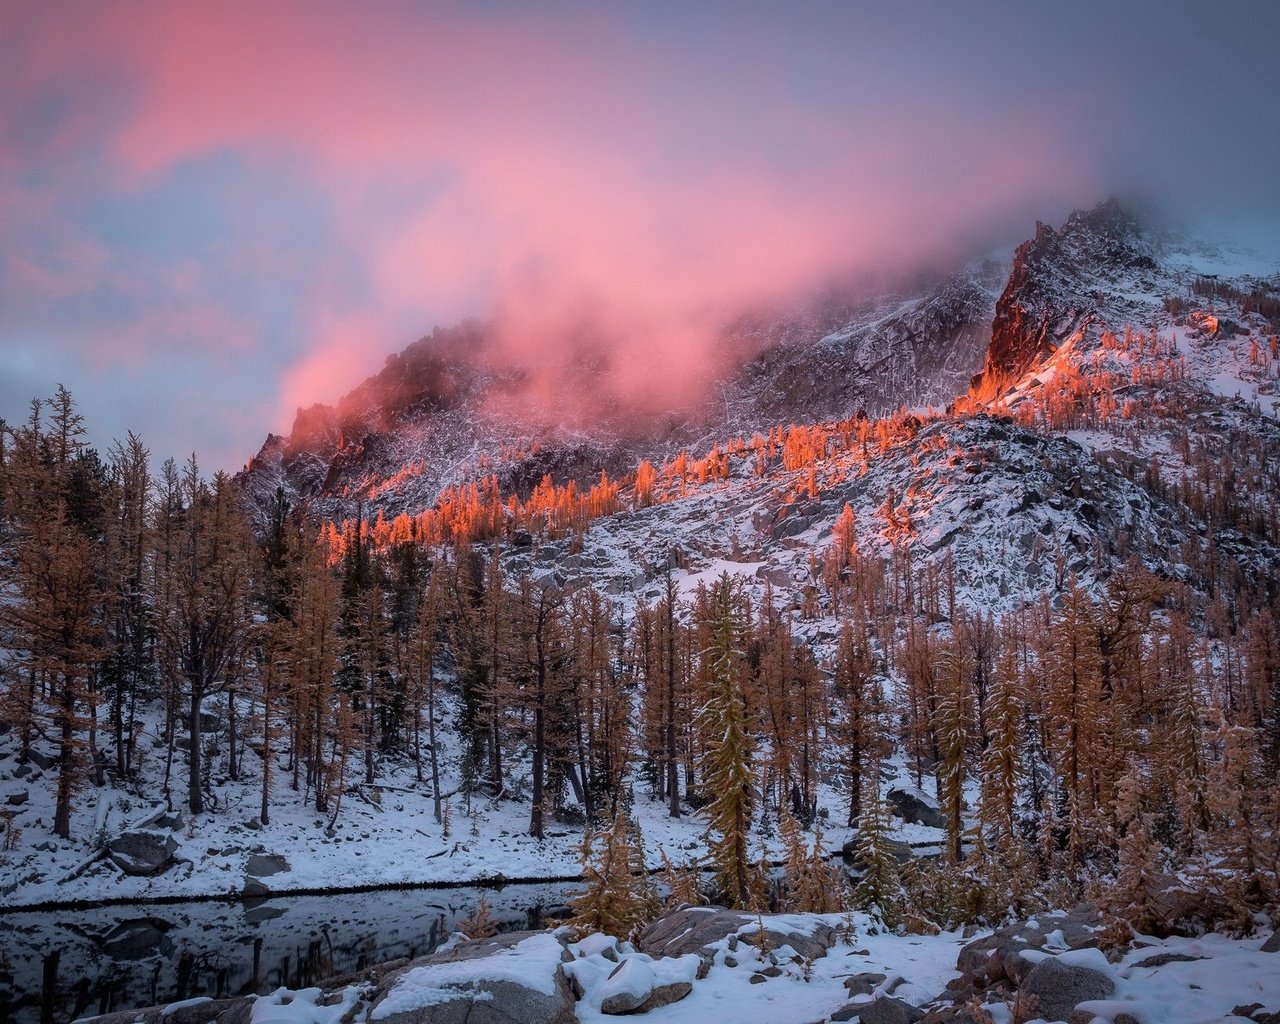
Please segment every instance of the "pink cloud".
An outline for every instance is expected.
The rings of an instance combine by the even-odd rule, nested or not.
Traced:
[[[82,67],[121,87],[129,102],[104,142],[122,186],[136,188],[194,157],[236,148],[287,164],[333,200],[340,246],[369,278],[365,298],[340,300],[320,281],[304,318],[312,333],[305,353],[284,373],[276,428],[287,427],[297,406],[335,396],[378,367],[379,355],[407,343],[402,325],[493,313],[508,358],[554,368],[585,341],[604,344],[615,368],[612,394],[647,411],[696,395],[715,372],[709,344],[719,326],[745,306],[781,300],[830,276],[868,267],[893,268],[948,249],[964,230],[1017,199],[1041,194],[1047,180],[1063,191],[1089,189],[1088,163],[1015,120],[968,126],[961,101],[938,95],[852,101],[848,124],[809,112],[788,94],[784,72],[764,47],[727,64],[737,83],[717,82],[693,46],[676,55],[674,70],[609,19],[594,17],[551,23],[507,15],[502,22],[427,7],[297,2],[176,3],[149,0],[79,7],[75,17],[33,19],[14,82],[32,93]],[[214,312],[195,306],[189,321],[213,339],[223,333]],[[680,93],[679,76],[711,81],[707,92]],[[385,195],[424,192],[388,215]],[[104,131],[77,118],[65,131]],[[949,160],[960,149],[991,158]],[[35,286],[57,290],[29,267]],[[177,292],[198,286],[175,278]]]

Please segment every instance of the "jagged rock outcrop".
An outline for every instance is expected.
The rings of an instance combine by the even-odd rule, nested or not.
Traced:
[[[1075,210],[1060,231],[1037,221],[1035,236],[1017,247],[1005,288],[996,304],[990,332],[990,344],[982,370],[975,382],[1017,379],[1087,321],[1098,318],[1104,297],[1098,286],[1122,274],[1158,269],[1141,221],[1113,198],[1088,211]]]

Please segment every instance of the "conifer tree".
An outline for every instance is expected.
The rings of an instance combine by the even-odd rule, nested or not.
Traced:
[[[878,759],[870,764],[865,780],[861,815],[859,819],[856,850],[856,859],[861,872],[854,894],[855,905],[891,925],[896,921],[901,892],[901,886],[897,864],[889,846],[889,824],[886,810],[881,797]]]
[[[937,769],[939,801],[946,821],[945,855],[949,864],[956,867],[962,859],[963,810],[963,789],[966,773],[966,752],[968,737],[967,711],[963,679],[953,659],[943,680],[937,706],[937,728],[940,758]]]
[[[981,772],[980,827],[985,831],[981,840],[998,854],[1009,855],[1017,840],[1015,816],[1020,782],[1023,774],[1021,759],[1024,707],[1018,690],[1016,665],[1010,649],[1003,656],[992,687],[987,709],[988,746],[982,757]]]
[[[698,879],[696,871],[691,868],[678,869],[673,865],[664,848],[659,848],[662,865],[660,878],[667,891],[665,906],[674,909],[683,906],[698,906],[706,903],[698,887]]]
[[[248,619],[246,600],[249,592],[247,530],[232,480],[219,471],[211,486],[202,479],[194,454],[187,464],[181,480],[181,495],[185,506],[175,559],[169,570],[172,578],[167,585],[169,600],[160,617],[162,637],[185,684],[190,748],[188,752],[188,805],[194,815],[204,810],[201,712],[206,698],[224,689],[245,653]]]
[[[836,913],[845,909],[844,882],[839,872],[828,864],[820,827],[816,827],[812,846],[806,842],[799,821],[787,810],[783,808],[781,819],[782,839],[787,858],[785,868],[786,910],[803,913]]]
[[[620,810],[613,817],[607,829],[597,836],[592,828],[585,831],[581,847],[581,858],[585,888],[569,900],[575,914],[569,923],[579,934],[600,933],[626,939],[651,918],[655,908],[649,888],[642,850],[636,842],[636,830],[625,811]]]
[[[698,724],[706,745],[701,768],[706,788],[713,797],[707,808],[709,853],[717,874],[717,884],[731,905],[744,908],[754,906],[760,898],[764,882],[749,855],[751,817],[757,794],[753,773],[753,745],[747,727],[742,661],[744,622],[737,605],[737,587],[727,573],[718,580],[711,596],[710,618],[706,623],[709,645],[702,654],[709,681],[709,696],[698,716]]]
[[[1155,932],[1161,923],[1154,899],[1162,882],[1159,872],[1163,851],[1152,835],[1150,815],[1143,812],[1142,795],[1148,784],[1139,765],[1134,764],[1121,778],[1115,804],[1115,816],[1121,829],[1118,845],[1118,865],[1115,879],[1103,889],[1103,905],[1135,931],[1145,933]]]
[[[874,723],[876,712],[875,684],[872,677],[873,666],[866,636],[855,633],[851,622],[845,619],[840,628],[833,677],[833,694],[836,706],[834,732],[841,746],[849,790],[848,826],[856,826],[860,815],[866,765],[873,755],[872,746],[879,738]]]

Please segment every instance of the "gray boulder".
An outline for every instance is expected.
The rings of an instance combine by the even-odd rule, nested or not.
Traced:
[[[290,865],[284,857],[273,854],[252,854],[247,859],[245,869],[246,874],[257,877],[264,877],[290,870]]]
[[[887,980],[886,975],[879,973],[864,972],[845,978],[844,983],[850,996],[869,996],[876,988]]]
[[[885,799],[894,813],[905,821],[939,829],[945,828],[946,822],[936,802],[918,793],[910,792],[897,788],[892,788],[887,791]]]
[[[630,958],[620,963],[610,974],[605,987],[607,992],[601,1002],[601,1012],[610,1015],[626,1014],[637,1010],[649,999],[657,983],[653,969],[643,960]]]
[[[481,940],[467,941],[414,962],[382,977],[374,993],[368,1018],[391,1024],[576,1024],[573,994],[560,966],[561,946],[546,932],[516,932]],[[527,982],[514,980],[512,953],[524,943],[529,943],[517,963]],[[414,991],[430,995],[426,1005],[415,1005]],[[483,961],[487,958],[496,958],[490,975]]]
[[[208,999],[179,1004],[172,1009],[166,1006],[136,1010],[115,1012],[87,1019],[96,1024],[250,1024],[256,997],[249,996],[237,998],[216,1000]]]
[[[111,861],[127,874],[137,876],[149,876],[160,872],[170,864],[178,847],[172,836],[163,833],[138,830],[121,834],[107,844],[107,854]]]
[[[885,841],[885,846],[887,851],[897,863],[904,864],[913,860],[915,855],[913,849],[909,844],[896,840],[890,839]],[[842,844],[841,855],[843,860],[855,868],[861,868],[862,866],[858,852],[859,841],[856,836]]]
[[[902,1000],[889,996],[882,996],[858,1008],[858,1019],[861,1024],[916,1024],[924,1015],[923,1011]]]
[[[1026,950],[1043,950],[1052,934],[1060,947],[1075,949],[1098,947],[1097,929],[1101,922],[1097,909],[1091,904],[1083,904],[1065,915],[1043,915],[1009,925],[970,943],[961,950],[957,960],[957,970],[979,987],[1006,979],[1019,984],[1034,965],[1022,955]]]
[[[648,999],[636,1009],[636,1013],[646,1013],[652,1010],[680,1001],[691,993],[693,988],[692,982],[681,981],[655,986]]]
[[[20,790],[9,794],[6,801],[9,806],[21,806],[27,803],[29,796],[29,790]]]
[[[1064,963],[1057,957],[1046,957],[1034,966],[1026,976],[1019,988],[1020,996],[1034,998],[1032,1013],[1049,1021],[1065,1021],[1079,1003],[1091,1000],[1107,999],[1114,994],[1114,984],[1110,978],[1099,970],[1084,965]]]
[[[637,941],[637,949],[655,957],[674,957],[692,953],[707,956],[712,945],[736,933],[745,926],[757,926],[759,919],[754,916],[717,907],[696,908],[686,907],[666,915],[645,928]],[[818,922],[810,935],[780,926],[776,919],[766,915],[763,919],[765,942],[774,949],[789,944],[799,956],[812,960],[825,956],[836,940],[834,929]],[[750,944],[757,940],[758,926],[741,936],[739,941]]]
[[[1166,952],[1149,957],[1134,965],[1138,968],[1154,969],[1174,962],[1194,962],[1205,959],[1205,957],[1192,956],[1180,953]]]
[[[48,754],[36,748],[31,748],[27,753],[27,760],[35,765],[42,770],[47,770],[54,766],[59,761],[56,755]]]
[[[1262,946],[1260,951],[1270,953],[1280,953],[1280,930],[1276,930]]]

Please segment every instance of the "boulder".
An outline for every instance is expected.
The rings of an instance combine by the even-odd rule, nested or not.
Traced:
[[[290,870],[290,865],[284,857],[273,854],[252,854],[247,859],[245,869],[246,874],[257,877],[264,877]]]
[[[886,974],[865,972],[844,978],[844,984],[850,996],[869,996],[876,988],[887,980]]]
[[[636,1010],[648,1000],[656,985],[656,977],[652,967],[641,958],[628,958],[620,963],[612,972],[600,991],[602,1013],[612,1015],[631,1013]]]
[[[25,790],[20,790],[9,794],[6,801],[9,806],[21,806],[27,803],[29,796],[29,791]]]
[[[1206,958],[1173,952],[1167,952],[1151,956],[1134,965],[1138,968],[1154,969],[1175,962],[1194,962]]]
[[[121,834],[107,844],[107,855],[124,873],[136,876],[146,876],[158,873],[169,865],[178,847],[172,836],[164,833],[138,830]]]
[[[645,928],[637,940],[637,949],[655,957],[673,957],[693,953],[705,956],[711,952],[710,947],[747,926],[758,925],[758,917],[717,907],[685,907],[664,916]],[[799,955],[810,960],[824,957],[836,940],[834,928],[817,921],[811,933],[800,932],[781,923],[779,918],[766,915],[763,919],[765,940],[773,949],[788,944]],[[755,926],[740,937],[744,943],[755,943],[758,930]]]
[[[887,850],[897,863],[903,864],[912,860],[915,855],[910,845],[901,841],[889,839],[884,843]],[[842,859],[856,868],[860,866],[858,851],[859,840],[856,836],[844,843],[841,849]]]
[[[1280,953],[1280,930],[1276,930],[1264,944],[1260,948],[1262,952],[1273,953]]]
[[[249,1024],[253,1015],[256,998],[251,996],[217,1000],[205,998],[192,999],[172,1006],[155,1007],[147,1009],[115,1012],[87,1019],[96,1024]]]
[[[905,821],[939,829],[945,828],[946,822],[935,800],[918,790],[895,787],[887,791],[885,798],[893,813]]]
[[[1034,965],[1021,954],[1029,950],[1040,950],[1046,947],[1072,950],[1095,947],[1099,944],[1097,933],[1101,920],[1096,907],[1091,904],[1083,904],[1066,914],[1043,915],[1009,925],[966,945],[957,958],[957,969],[978,988],[1006,978],[1018,985]]]
[[[26,760],[34,764],[43,771],[51,768],[57,763],[58,759],[56,755],[48,754],[43,752],[35,748],[31,748],[27,753]]]
[[[902,1000],[889,996],[882,996],[858,1008],[858,1019],[861,1024],[916,1024],[924,1015],[923,1011]]]
[[[693,988],[692,983],[685,981],[677,981],[664,984],[656,985],[647,1000],[637,1008],[636,1013],[646,1013],[652,1010],[680,1001],[691,993]]]
[[[1078,1004],[1085,1001],[1106,999],[1113,995],[1115,987],[1110,977],[1097,968],[1077,963],[1065,963],[1060,957],[1047,956],[1034,965],[1019,987],[1019,995],[1023,998],[1034,998],[1032,1013],[1049,1021],[1065,1021]]]
[[[374,992],[368,1018],[395,1024],[575,1024],[574,998],[560,965],[564,948],[555,937],[545,932],[516,932],[480,940],[462,941],[383,976]]]

